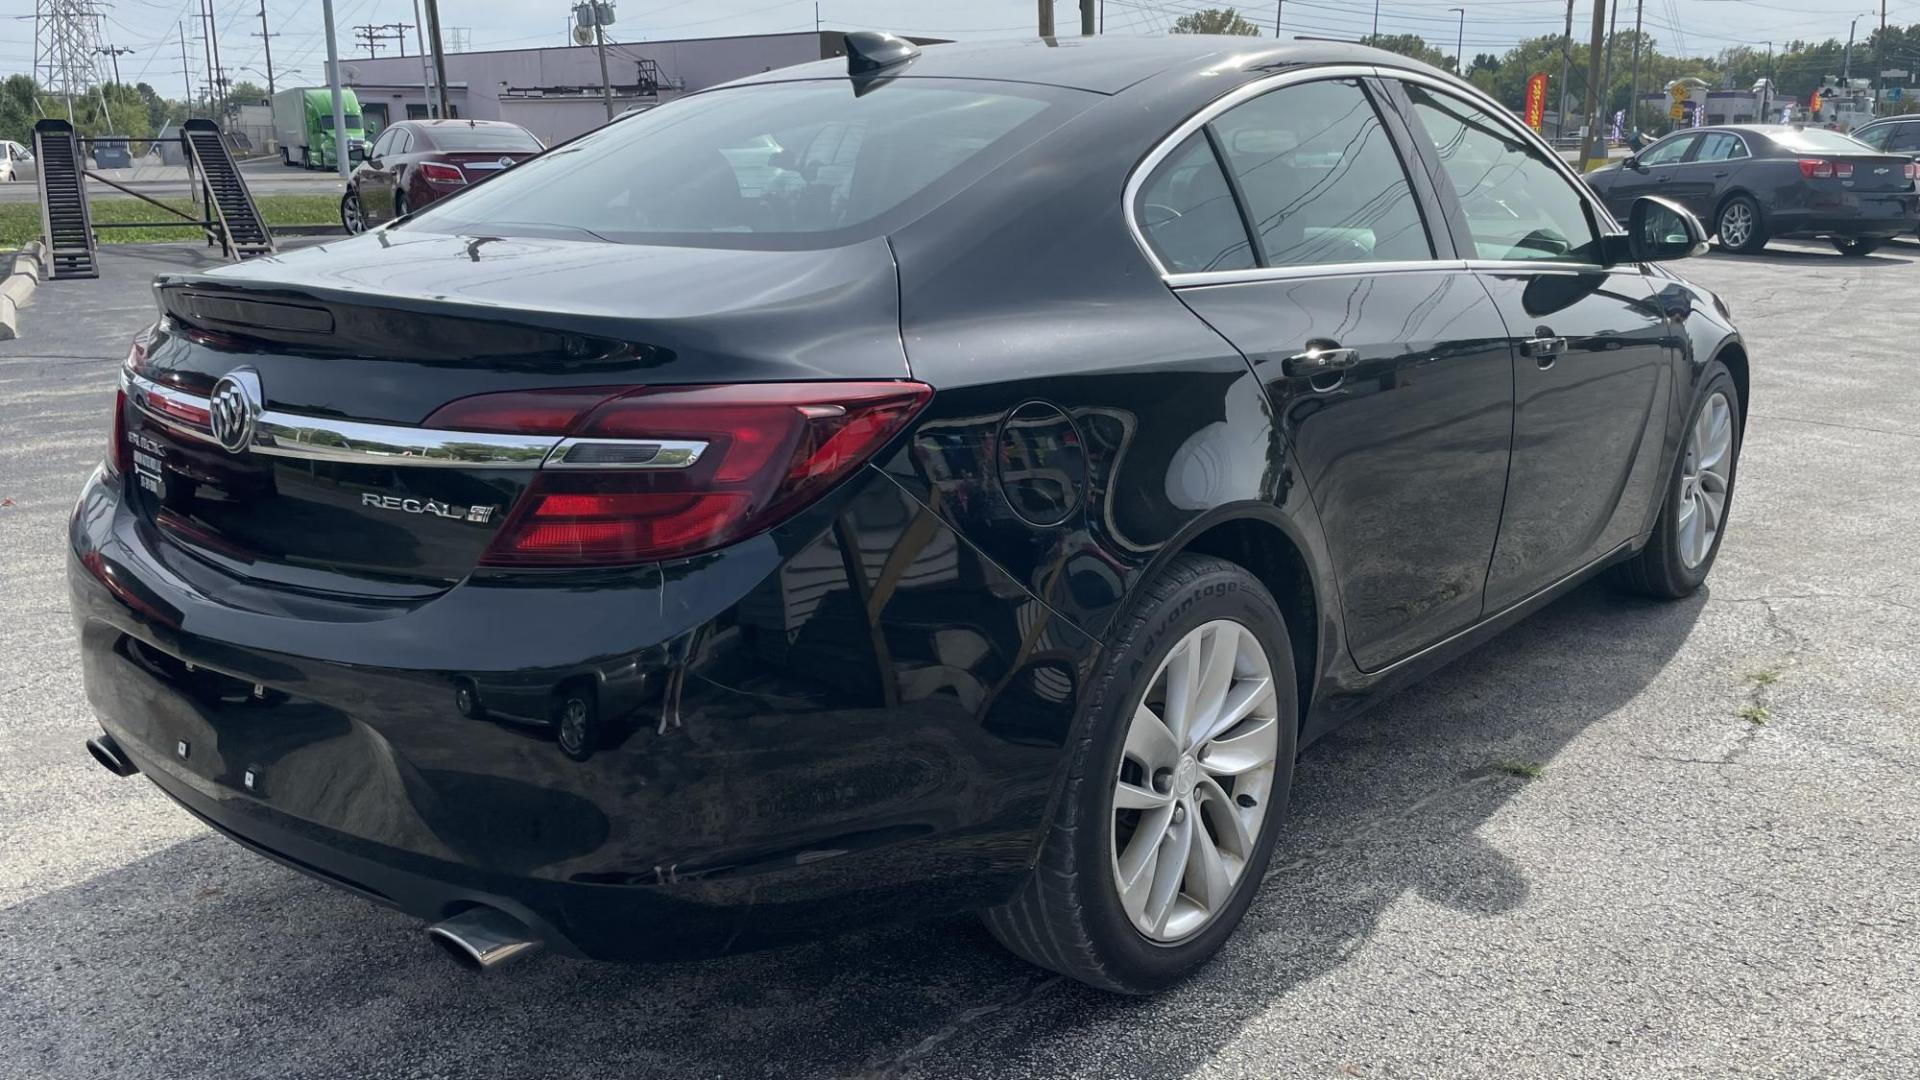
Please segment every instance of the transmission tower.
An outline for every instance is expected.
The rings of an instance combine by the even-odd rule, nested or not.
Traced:
[[[38,0],[36,15],[35,65],[33,74],[41,93],[65,100],[70,118],[74,97],[83,98],[103,82],[101,59],[104,46],[100,32],[100,5],[98,0]]]

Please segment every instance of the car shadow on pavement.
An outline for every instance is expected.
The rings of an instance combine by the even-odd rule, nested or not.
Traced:
[[[1669,605],[1621,597],[1590,584],[1309,749],[1299,763],[1290,819],[1262,894],[1216,963],[1159,999],[1129,999],[1100,994],[1012,959],[970,917],[881,929],[777,951],[688,964],[630,968],[547,956],[483,978],[450,965],[412,921],[281,869],[210,833],[0,912],[0,1027],[15,1033],[7,1065],[37,1076],[790,1076],[1183,1076],[1302,984],[1336,971],[1391,918],[1401,924],[1432,904],[1454,917],[1495,918],[1528,904],[1530,885],[1514,861],[1479,833],[1534,783],[1553,783],[1556,754],[1657,679],[1698,619],[1707,594]],[[59,964],[24,966],[7,938],[53,940]],[[1089,1047],[1112,1047],[1113,1061],[1088,1060]]]
[[[1716,246],[1700,257],[1720,261],[1752,262],[1760,260],[1778,262],[1817,263],[1866,269],[1879,269],[1910,265],[1920,250],[1906,245],[1891,246],[1864,256],[1845,256],[1830,248],[1823,250],[1773,245],[1766,248],[1757,255],[1732,253]]]

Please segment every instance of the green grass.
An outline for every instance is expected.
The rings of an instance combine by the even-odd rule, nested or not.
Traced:
[[[1545,766],[1541,763],[1512,760],[1501,760],[1494,763],[1494,770],[1512,776],[1528,780],[1538,779],[1543,775]]]
[[[256,203],[269,226],[338,224],[338,199],[329,195],[256,195]],[[40,236],[40,209],[38,203],[0,203],[0,249],[17,247]],[[135,198],[120,197],[90,199],[91,217],[96,224],[112,222],[159,221],[168,217],[165,211]],[[96,230],[102,244],[197,240],[201,234],[196,226],[156,226],[152,227]],[[187,199],[163,199],[165,203],[190,214],[197,213]]]
[[[1770,718],[1770,711],[1766,708],[1757,704],[1748,704],[1741,707],[1737,712],[1738,717],[1756,725],[1765,725]]]
[[[1779,674],[1771,670],[1761,670],[1753,673],[1749,676],[1750,680],[1758,686],[1764,687],[1772,685],[1779,680]]]

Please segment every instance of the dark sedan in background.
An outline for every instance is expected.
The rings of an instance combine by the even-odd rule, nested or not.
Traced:
[[[1904,155],[1920,163],[1920,114],[1905,114],[1877,120],[1853,132],[1852,136],[1879,152]]]
[[[1588,184],[1621,216],[1638,197],[1655,195],[1674,201],[1697,214],[1728,250],[1750,255],[1763,249],[1771,238],[1826,237],[1844,255],[1867,255],[1891,237],[1913,231],[1920,221],[1919,168],[1910,157],[1885,154],[1849,136],[1822,129],[1780,125],[1745,125],[1691,129],[1672,134],[1629,158],[1587,175]]]
[[[394,219],[496,174],[544,150],[538,139],[520,126],[506,121],[449,120],[405,120],[389,126],[375,141],[367,158],[356,167],[341,203],[341,223],[351,233]]]
[[[1552,149],[1470,84],[1397,55],[1351,45],[1188,36],[914,45],[887,35],[848,34],[848,56],[749,78],[598,129],[468,192],[365,236],[156,282],[159,321],[130,350],[110,446],[71,517],[69,578],[101,763],[136,773],[248,847],[426,920],[451,955],[482,968],[538,945],[623,960],[745,949],[889,921],[976,910],[1016,953],[1102,989],[1142,993],[1166,987],[1217,952],[1254,899],[1284,824],[1298,748],[1602,571],[1640,595],[1678,599],[1701,587],[1727,529],[1750,383],[1747,350],[1719,300],[1656,264],[1706,248],[1700,222],[1658,198],[1635,202],[1622,229]]]

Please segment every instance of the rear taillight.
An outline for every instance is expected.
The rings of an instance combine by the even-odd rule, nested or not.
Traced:
[[[1798,159],[1798,166],[1804,178],[1832,178],[1834,174],[1834,162],[1823,159]]]
[[[125,415],[128,405],[125,390],[116,390],[112,419],[109,452],[105,459],[110,474],[117,476],[126,472],[131,466],[131,448],[127,439]]]
[[[1833,164],[1834,174],[1837,178],[1844,179],[1850,179],[1854,173],[1854,165],[1849,162],[1840,161]]]
[[[131,468],[131,448],[127,438],[126,415],[128,405],[125,389],[118,389],[116,393],[111,424],[109,453],[106,457],[106,463],[111,473],[118,475]],[[132,340],[123,366],[129,373],[139,373],[144,370],[151,345],[157,328],[157,324],[140,331]]]
[[[421,168],[423,177],[430,183],[451,184],[459,185],[467,182],[461,169],[456,166],[436,163],[422,163]]]
[[[762,532],[802,509],[870,459],[916,415],[931,397],[931,388],[914,382],[830,382],[643,388],[603,401],[567,429],[567,437],[507,517],[481,561],[486,565],[520,567],[624,565],[695,555]],[[492,403],[525,409],[531,395],[520,393],[465,399],[436,414],[432,424],[443,425],[448,408],[482,416]],[[551,409],[539,429],[550,433]]]
[[[1911,181],[1920,180],[1920,162],[1909,162],[1904,169],[1904,178]]]

